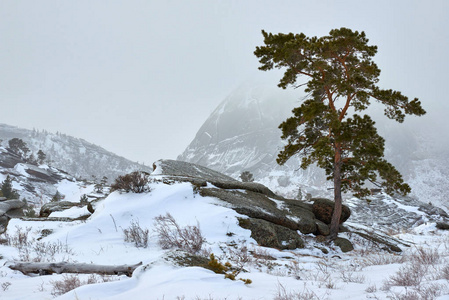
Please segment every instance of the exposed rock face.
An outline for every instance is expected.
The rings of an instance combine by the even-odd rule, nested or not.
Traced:
[[[333,212],[335,204],[333,201],[327,199],[321,198],[317,198],[315,199],[311,199],[315,201],[314,202],[312,208],[312,210],[316,218],[326,224],[330,224],[331,222]],[[350,217],[351,213],[351,212],[348,206],[344,205],[342,205],[342,213],[340,219],[340,224],[344,222]]]
[[[206,166],[220,172],[231,175],[236,178],[245,170],[249,171],[257,177],[262,175],[261,170],[271,169],[278,152],[277,146],[282,145],[278,126],[289,115],[298,99],[296,94],[287,90],[282,90],[273,85],[248,83],[241,86],[222,102],[200,128],[195,138],[178,159]]]
[[[327,225],[316,219],[312,211],[312,205],[295,200],[285,199],[275,194],[263,185],[256,183],[240,182],[220,173],[198,165],[184,162],[169,160],[160,160],[154,164],[155,170],[152,175],[166,175],[175,180],[188,181],[195,185],[200,195],[214,197],[223,201],[226,206],[230,207],[239,213],[250,217],[250,227],[259,233],[252,232],[254,236],[264,243],[269,243],[273,245],[277,248],[297,246],[302,244],[300,240],[290,238],[293,236],[298,236],[296,232],[298,230],[305,234],[313,233],[322,234],[328,232]],[[273,238],[262,241],[261,234],[261,224],[270,224],[270,226],[265,226],[266,233]],[[320,230],[319,232],[317,222],[320,222]],[[291,234],[287,234],[287,229]]]
[[[319,220],[314,213],[313,205],[297,200],[286,199],[275,194],[263,185],[255,183],[243,183],[205,167],[188,163],[170,160],[162,160],[155,163],[153,175],[163,175],[164,180],[186,181],[192,183],[196,192],[203,196],[215,197],[223,201],[223,205],[230,208],[247,217],[240,219],[239,223],[244,228],[251,230],[251,235],[260,245],[282,249],[291,249],[304,247],[304,243],[297,231],[306,234],[314,234],[321,237],[329,235],[329,226],[325,223],[326,219]],[[360,230],[360,228],[346,227],[347,231],[353,232],[369,240],[383,245],[387,249],[393,251],[401,251],[398,244],[409,246],[390,237],[384,237],[380,234],[369,233]],[[346,239],[340,238],[334,243],[344,251],[349,251],[353,249],[352,244]],[[345,206],[342,222],[348,219],[350,212],[349,208]],[[317,199],[316,203],[333,204],[329,207],[332,209],[334,202],[324,199]]]

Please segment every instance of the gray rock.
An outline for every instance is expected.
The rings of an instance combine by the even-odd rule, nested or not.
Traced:
[[[304,242],[296,232],[285,227],[271,223],[267,221],[258,219],[253,219],[252,218],[248,219],[238,220],[241,227],[251,230],[251,237],[256,240],[259,245],[283,250],[287,249],[292,250],[298,248],[304,248]]]
[[[42,217],[47,217],[53,212],[59,211],[63,211],[76,206],[80,207],[80,203],[77,203],[65,201],[60,201],[58,202],[51,202],[43,205],[40,211],[39,216]]]
[[[323,222],[316,220],[317,230],[317,234],[324,236],[328,236],[330,233],[330,229],[328,225]]]
[[[25,202],[22,201],[17,199],[12,199],[14,200],[9,200],[1,201],[0,204],[0,234],[6,231],[9,220],[14,217],[18,217],[23,216],[23,209],[25,206]]]
[[[437,222],[436,224],[436,228],[443,230],[449,230],[449,224],[447,223],[441,222]]]
[[[334,244],[340,248],[342,252],[348,252],[354,250],[354,248],[352,244],[349,240],[346,239],[341,237],[337,237],[334,241]]]
[[[0,234],[4,233],[5,232],[6,232],[7,227],[10,219],[11,218],[5,215],[0,215]]]
[[[238,182],[238,181],[228,176],[218,172],[202,166],[196,164],[173,160],[159,160],[153,164],[153,173],[166,175],[178,177],[189,177],[200,178],[204,180],[211,181],[219,181],[224,182],[233,181]]]

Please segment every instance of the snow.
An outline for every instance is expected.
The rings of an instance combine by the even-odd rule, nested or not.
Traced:
[[[441,294],[438,299],[449,299],[449,285],[447,280],[435,276],[449,260],[449,233],[437,230],[434,223],[424,224],[395,236],[415,243],[415,247],[405,248],[403,254],[392,254],[354,240],[356,250],[344,254],[334,247],[326,246],[330,251],[327,255],[317,248],[323,245],[316,242],[313,235],[301,235],[306,242],[306,248],[289,251],[282,251],[258,246],[250,236],[250,231],[239,227],[237,218],[242,216],[231,209],[220,205],[220,200],[195,194],[190,183],[175,183],[171,185],[152,183],[152,192],[140,194],[114,192],[98,204],[95,213],[85,221],[68,222],[11,220],[7,232],[12,237],[18,228],[29,229],[29,238],[44,243],[60,243],[70,250],[52,255],[47,252],[43,259],[47,260],[114,265],[143,263],[134,272],[132,277],[114,276],[111,282],[84,285],[56,298],[69,300],[78,299],[137,299],[275,299],[279,293],[295,293],[305,295],[316,295],[317,299],[392,299],[395,292],[404,294],[413,287],[392,286],[388,291],[384,283],[403,266],[399,259],[406,258],[419,248],[438,250],[441,255],[440,263],[432,266],[434,275],[423,278],[423,287],[439,284]],[[167,258],[176,251],[160,249],[154,227],[154,217],[170,213],[181,227],[199,225],[206,242],[205,248],[216,255],[223,263],[229,260],[235,265],[235,253],[246,248],[252,253],[257,253],[259,258],[243,265],[246,272],[242,272],[236,277],[252,280],[248,285],[239,280],[233,281],[211,271],[197,266],[180,267]],[[23,256],[17,248],[0,244],[0,299],[52,299],[53,282],[64,279],[63,274],[57,274],[42,276],[22,274],[7,267],[8,263]],[[137,248],[131,243],[124,241],[123,229],[128,228],[132,221],[137,221],[142,228],[148,228],[150,232],[148,248]],[[57,189],[71,201],[79,201],[79,196],[90,191],[92,187],[82,187],[70,181],[62,181]],[[86,213],[85,208],[73,208],[63,212],[53,213],[52,217],[73,217]],[[390,260],[390,263],[367,264],[370,259]],[[44,229],[53,231],[49,236],[41,237]],[[77,275],[83,281],[87,281],[88,275]]]
[[[23,176],[28,177],[29,175],[26,171],[27,168],[25,164],[18,163],[20,164],[16,164],[14,168],[19,174]]]

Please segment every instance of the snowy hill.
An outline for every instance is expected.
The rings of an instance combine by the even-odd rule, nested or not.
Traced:
[[[34,155],[41,149],[47,156],[47,164],[65,171],[78,178],[91,179],[92,174],[99,178],[107,176],[110,181],[121,175],[137,170],[151,170],[151,168],[139,164],[114,154],[100,147],[81,139],[58,133],[57,134],[49,133],[45,131],[29,130],[2,124],[0,124],[0,138],[2,141],[1,145],[7,147],[9,139],[18,138],[23,140]]]
[[[151,192],[139,194],[114,192],[96,206],[95,212],[85,221],[64,222],[43,220],[39,221],[11,219],[6,236],[1,236],[0,251],[0,294],[2,299],[70,299],[155,299],[216,300],[221,299],[266,300],[313,299],[317,300],[364,299],[448,299],[449,293],[449,243],[449,231],[438,230],[432,221],[404,230],[389,232],[390,237],[401,240],[412,247],[403,247],[403,254],[392,253],[355,235],[344,233],[339,234],[354,242],[355,250],[343,254],[336,245],[320,242],[320,236],[298,232],[298,236],[306,242],[305,247],[292,250],[280,250],[262,247],[252,238],[251,231],[241,227],[239,218],[246,218],[218,198],[200,195],[193,183],[174,181],[172,176],[166,178],[158,163],[150,186]],[[86,263],[90,265],[133,265],[142,263],[129,277],[121,274],[106,276],[83,274],[23,274],[10,268],[18,259],[44,263],[65,261],[69,264]],[[192,254],[175,247],[164,250],[159,229],[164,224],[161,220],[167,213],[171,215],[181,231],[197,227],[205,241],[200,251]],[[228,261],[233,268],[220,272],[207,263],[211,252],[223,266]],[[81,207],[74,210],[54,214],[59,217],[81,215],[86,213]],[[135,244],[136,236],[144,235],[147,229],[148,233],[147,244]],[[235,281],[225,277],[225,271],[229,275],[233,271],[239,271]],[[404,205],[400,208],[414,213],[418,211],[417,207]],[[209,175],[214,173],[198,168],[198,174]],[[203,187],[207,189],[214,188],[209,182]],[[131,229],[134,237],[127,240]],[[65,188],[79,191],[76,186]],[[237,278],[252,280],[245,283]]]
[[[327,196],[326,188],[331,184],[325,181],[324,172],[312,166],[306,170],[299,169],[300,161],[298,157],[290,159],[284,166],[278,166],[275,160],[283,145],[278,127],[280,123],[290,116],[292,108],[299,104],[302,96],[300,90],[285,91],[273,86],[252,83],[243,85],[226,98],[210,116],[199,130],[194,139],[178,159],[206,166],[236,178],[244,171],[251,171],[258,182],[265,184],[274,190],[290,197],[296,197],[299,187],[304,193],[310,193],[314,196]],[[374,105],[371,111],[374,115],[380,134],[386,138],[386,156],[399,170],[412,188],[412,196],[423,202],[429,202],[447,208],[446,192],[449,188],[449,150],[442,141],[449,133],[439,130],[440,126],[434,124],[429,126],[415,126],[416,120],[407,121],[403,124],[398,124],[384,117],[382,110]]]

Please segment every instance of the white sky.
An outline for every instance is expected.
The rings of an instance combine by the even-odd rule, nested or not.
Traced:
[[[399,1],[309,1],[298,0],[288,1],[241,0],[231,1],[205,0],[167,0],[161,1],[145,0],[92,0],[14,1],[0,0],[0,123],[64,133],[83,138],[125,157],[149,164],[160,158],[176,158],[193,139],[198,129],[218,104],[238,85],[249,78],[271,76],[258,70],[258,62],[253,53],[255,47],[263,43],[261,29],[271,32],[303,32],[308,35],[326,35],[332,28],[348,27],[354,30],[365,31],[372,44],[378,45],[379,50],[375,60],[382,70],[381,87],[399,90],[409,97],[419,97],[429,113],[425,120],[433,120],[449,111],[446,89],[448,85],[449,1],[441,0],[417,1],[413,0]],[[275,76],[272,81],[275,86],[279,80]]]

